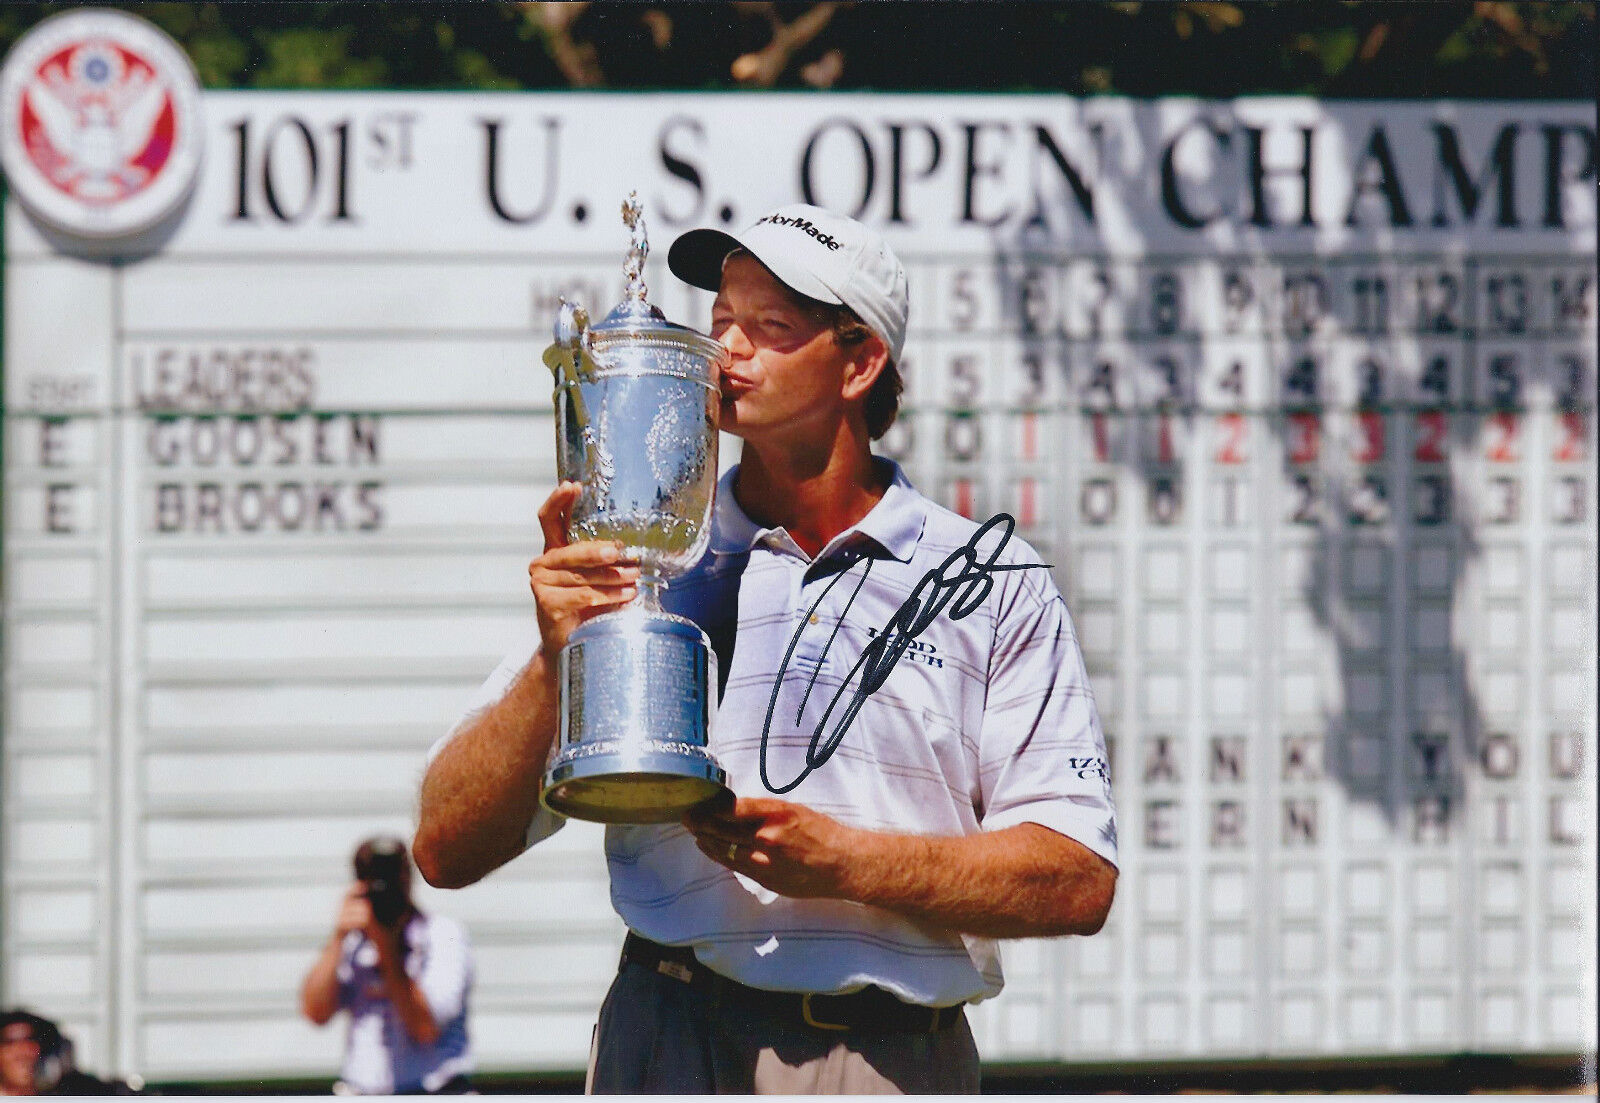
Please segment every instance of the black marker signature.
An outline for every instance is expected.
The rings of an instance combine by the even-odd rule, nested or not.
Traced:
[[[769,778],[767,758],[768,737],[782,682],[800,639],[813,614],[840,580],[850,574],[854,565],[833,577],[806,613],[792,637],[773,686],[761,737],[760,770],[763,783],[770,793],[783,794],[793,790],[831,757],[869,696],[879,688],[919,635],[948,607],[950,619],[960,620],[974,613],[993,589],[995,572],[1048,568],[1049,564],[1000,564],[995,563],[1016,528],[1013,516],[1001,512],[984,523],[963,546],[952,552],[939,566],[927,572],[883,628],[876,633],[855,662],[814,729],[806,752],[806,766],[792,781],[776,787]],[[874,560],[869,557],[808,681],[796,715],[796,722],[803,712],[824,659],[854,601],[871,572]],[[977,543],[996,527],[1001,529],[1000,539],[981,561]],[[830,731],[827,724],[837,709],[840,716]],[[859,679],[847,701],[843,699],[859,672]]]

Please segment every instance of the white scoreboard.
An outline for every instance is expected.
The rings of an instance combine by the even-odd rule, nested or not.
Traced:
[[[562,294],[604,311],[620,297],[626,238],[616,211],[637,187],[652,234],[651,296],[673,319],[704,328],[709,297],[676,284],[659,260],[684,227],[744,224],[777,203],[810,199],[880,225],[908,264],[912,294],[905,413],[883,444],[922,489],[973,518],[1008,512],[1054,567],[1076,621],[1112,749],[1123,863],[1116,908],[1098,937],[1006,944],[1007,992],[974,1010],[986,1060],[1043,1062],[1585,1051],[1595,1040],[1596,462],[1595,108],[1583,103],[1118,100],[1026,96],[214,93],[201,96],[204,153],[189,204],[134,253],[61,234],[8,200],[4,226],[4,688],[0,881],[0,1004],[25,1003],[68,1023],[88,1066],[166,1080],[332,1074],[341,1039],[297,1019],[296,988],[332,921],[354,843],[378,829],[407,833],[423,756],[532,613],[524,573],[555,467],[549,376],[538,360]],[[477,886],[424,901],[467,922],[477,949],[473,1039],[486,1069],[579,1069],[622,933],[609,905],[597,830],[578,824]]]

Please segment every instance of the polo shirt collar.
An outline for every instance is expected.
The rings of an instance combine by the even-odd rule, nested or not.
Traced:
[[[891,479],[883,498],[855,525],[839,534],[822,550],[817,559],[823,559],[859,536],[871,539],[898,561],[909,562],[925,526],[927,508],[898,463],[883,457],[875,457],[874,463],[889,468]],[[782,528],[762,527],[750,518],[737,503],[733,488],[738,469],[737,465],[719,479],[714,509],[711,551],[722,556],[748,553],[760,541],[770,538],[786,547],[798,550]]]

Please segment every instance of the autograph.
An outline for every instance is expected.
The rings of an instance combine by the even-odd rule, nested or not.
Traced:
[[[759,769],[764,786],[776,796],[793,790],[832,756],[869,696],[884,684],[890,673],[916,639],[948,606],[950,619],[960,620],[974,613],[993,589],[995,572],[1048,568],[1049,564],[996,564],[1015,529],[1014,517],[1001,512],[984,523],[963,546],[952,552],[939,566],[926,573],[882,630],[876,632],[852,667],[814,729],[806,753],[806,766],[794,779],[781,786],[773,785],[768,772],[768,738],[782,682],[806,625],[833,588],[852,571],[848,568],[832,578],[802,619],[791,640],[774,683],[762,731]],[[826,657],[850,608],[872,570],[875,561],[869,558],[821,655]],[[991,530],[999,528],[1001,534],[993,549],[980,561],[978,544]],[[795,715],[798,724],[822,665],[820,656]],[[837,710],[840,715],[831,730],[827,725]]]

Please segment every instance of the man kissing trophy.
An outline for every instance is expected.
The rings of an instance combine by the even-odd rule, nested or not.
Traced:
[[[623,300],[595,325],[581,306],[563,301],[545,362],[555,375],[558,477],[584,487],[570,514],[570,539],[619,541],[640,567],[637,596],[625,609],[594,618],[576,629],[558,658],[560,753],[545,776],[541,801],[561,815],[605,823],[634,824],[677,821],[688,809],[726,792],[725,772],[706,747],[715,711],[716,658],[706,634],[692,621],[664,612],[659,592],[700,558],[707,546],[717,473],[719,374],[729,357],[722,344],[668,320],[648,300],[642,273],[649,246],[641,207],[634,192],[623,205],[623,219],[631,233]]]

